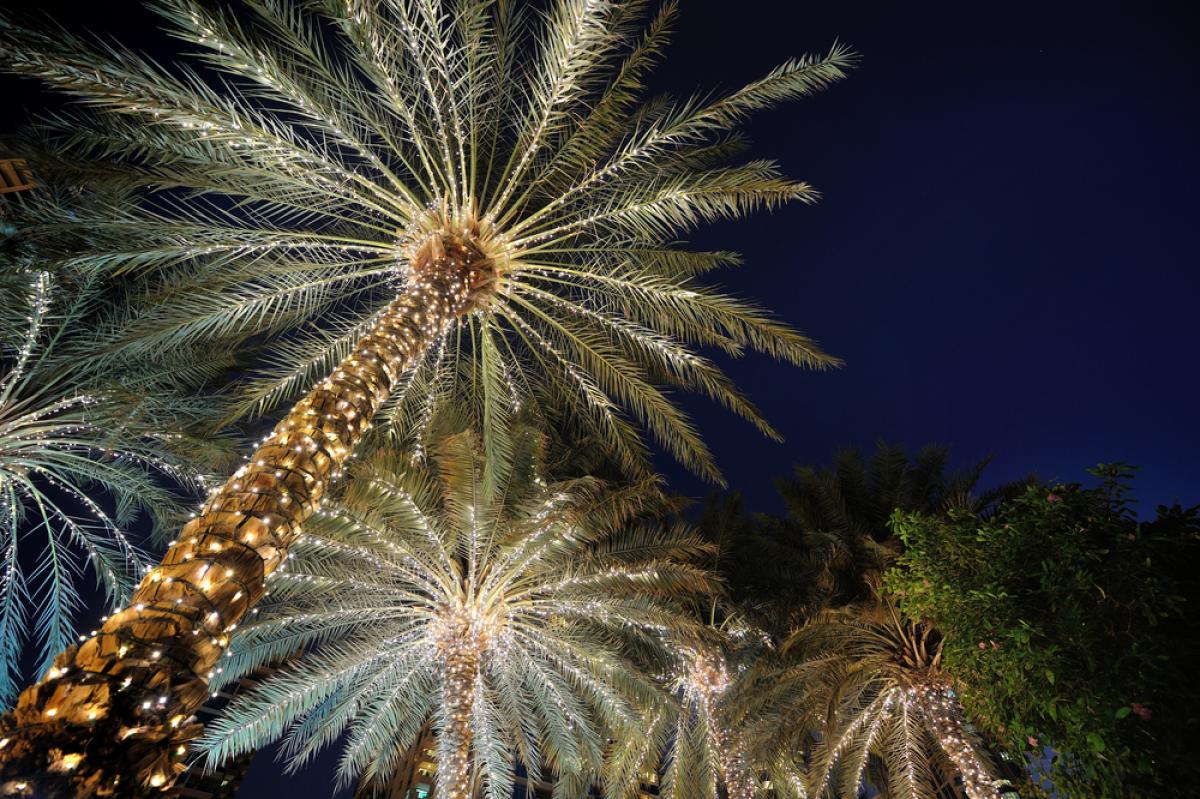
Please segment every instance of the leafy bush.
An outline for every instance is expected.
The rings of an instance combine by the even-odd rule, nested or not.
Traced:
[[[1092,471],[1102,481],[1098,487],[1034,485],[989,515],[956,510],[945,516],[897,512],[891,522],[904,544],[904,553],[884,581],[907,615],[934,623],[945,636],[944,667],[958,681],[963,704],[975,723],[1014,757],[1027,757],[1062,797],[1164,796],[1197,782],[1195,762],[1189,752],[1199,717],[1196,684],[1184,671],[1200,639],[1188,599],[1192,595],[1200,532],[1197,508],[1159,507],[1154,521],[1139,522],[1131,508],[1129,467],[1109,464]]]

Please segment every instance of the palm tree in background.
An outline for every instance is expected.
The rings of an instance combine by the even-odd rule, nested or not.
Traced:
[[[781,640],[820,609],[874,601],[877,580],[900,552],[900,545],[888,523],[895,509],[922,508],[924,513],[942,513],[954,508],[985,510],[1013,491],[1018,484],[976,494],[976,488],[986,460],[962,470],[950,470],[948,449],[929,445],[911,457],[901,448],[881,442],[868,459],[856,450],[841,451],[830,466],[796,465],[792,474],[775,481],[786,508],[786,514],[747,513],[737,492],[710,495],[697,518],[697,526],[721,553],[716,568],[729,582],[731,600],[746,619]]]
[[[748,721],[746,713],[758,679],[770,657],[771,643],[765,634],[747,624],[719,600],[712,599],[703,613],[707,635],[674,645],[675,659],[665,681],[670,700],[655,707],[650,722],[642,733],[618,741],[606,768],[606,784],[614,795],[636,796],[641,774],[663,771],[659,795],[665,799],[753,799],[760,788],[755,758],[745,734]]]
[[[890,518],[896,510],[944,513],[954,508],[981,509],[991,506],[1008,488],[975,495],[987,459],[961,470],[951,472],[949,448],[929,444],[911,457],[903,448],[881,442],[868,459],[855,449],[839,453],[830,467],[797,466],[791,476],[777,480],[778,492],[788,508],[786,526],[801,538],[821,604],[838,607],[873,598],[879,578],[899,553],[901,544],[890,528]]]
[[[182,766],[192,716],[235,625],[242,621],[386,398],[397,418],[420,425],[437,397],[470,389],[495,473],[511,448],[509,420],[517,407],[554,408],[571,427],[595,431],[630,469],[644,468],[638,421],[669,451],[705,476],[718,476],[699,436],[663,390],[678,387],[706,393],[770,434],[770,427],[715,366],[688,348],[699,343],[735,355],[752,348],[807,367],[833,364],[813,343],[756,308],[706,286],[698,276],[737,259],[728,253],[688,251],[677,239],[697,224],[816,197],[809,185],[784,179],[769,160],[729,164],[744,142],[736,130],[752,111],[814,92],[843,77],[853,55],[840,45],[821,57],[796,59],[725,97],[639,100],[642,76],[661,52],[675,7],[667,3],[642,30],[643,2],[556,0],[544,8],[485,0],[331,0],[306,5],[248,0],[232,13],[187,0],[156,3],[175,36],[200,49],[205,76],[183,67],[169,71],[117,45],[93,45],[65,31],[36,32],[0,22],[0,61],[10,71],[43,79],[99,110],[59,118],[57,142],[78,162],[87,180],[138,190],[141,204],[49,218],[31,234],[51,238],[83,224],[98,244],[66,260],[74,267],[135,276],[150,286],[136,319],[113,334],[114,351],[151,358],[180,344],[272,341],[245,403],[264,412],[313,385],[187,527],[125,608],[59,660],[56,670],[27,691],[0,730],[10,742],[0,753],[9,791],[116,791],[124,795],[167,790]]]
[[[122,605],[153,561],[145,546],[155,539],[160,544],[185,516],[183,500],[170,486],[198,495],[204,479],[187,465],[200,463],[199,453],[217,454],[214,447],[198,446],[196,438],[185,433],[195,404],[166,394],[152,374],[126,370],[122,385],[92,368],[90,353],[96,333],[92,317],[100,313],[107,299],[92,278],[70,280],[32,269],[26,249],[10,241],[0,268],[0,555],[0,703],[11,704],[19,688],[26,645],[38,644],[41,671],[49,667],[54,656],[74,639],[75,623],[86,607],[84,579],[90,571],[110,605]],[[141,517],[152,534],[149,542],[133,527]],[[142,394],[149,385],[153,397]]]
[[[976,488],[986,460],[962,471],[950,471],[948,449],[928,446],[912,457],[898,447],[880,444],[870,459],[853,450],[841,453],[830,467],[799,466],[777,485],[787,507],[787,516],[744,515],[736,496],[709,501],[697,525],[723,554],[716,568],[730,583],[731,594],[744,613],[782,641],[777,663],[761,658],[741,702],[745,747],[770,775],[775,792],[795,799],[832,793],[856,798],[866,778],[889,797],[957,796],[957,781],[965,782],[970,797],[994,796],[990,761],[964,723],[952,682],[940,669],[941,638],[936,629],[901,617],[881,588],[881,577],[900,552],[900,542],[891,530],[890,520],[896,509],[921,508],[932,515],[962,508],[983,513],[1020,487],[1016,483],[978,494]]]
[[[766,758],[780,773],[772,775],[783,789],[798,769],[808,773],[806,791],[789,791],[787,795],[820,797],[828,794],[857,799],[869,771],[874,785],[889,799],[919,799],[932,796],[958,796],[957,775],[967,799],[995,799],[998,795],[993,768],[980,740],[965,722],[954,683],[941,669],[941,637],[934,628],[904,619],[889,601],[872,605],[823,611],[797,630],[784,644],[783,653],[799,657],[762,683],[756,740],[774,752]]]
[[[958,509],[984,513],[1021,487],[1016,483],[979,493],[977,488],[986,460],[960,471],[950,471],[948,449],[929,445],[912,457],[898,447],[880,444],[868,460],[852,449],[839,455],[831,467],[797,466],[792,477],[777,483],[788,510],[786,519],[767,521],[766,534],[802,543],[798,573],[810,575],[807,602],[785,594],[796,607],[789,620],[793,630],[780,649],[786,662],[764,679],[754,714],[762,725],[755,742],[770,749],[762,758],[772,768],[774,782],[795,796],[832,794],[857,798],[866,778],[889,799],[958,795],[961,789],[971,799],[996,797],[994,768],[981,742],[965,723],[954,683],[941,669],[941,634],[930,625],[902,617],[881,587],[881,578],[900,553],[901,544],[889,524],[895,511],[921,507],[928,514],[948,513]],[[787,615],[787,605],[767,599],[765,606],[771,614]],[[798,768],[808,774],[807,784],[797,789],[793,779]]]
[[[325,511],[309,521],[287,564],[271,577],[271,593],[252,622],[238,630],[218,683],[309,648],[310,653],[266,678],[257,688],[236,698],[200,741],[212,763],[254,750],[284,735],[291,768],[300,767],[324,746],[346,736],[338,773],[343,785],[357,778],[385,781],[429,722],[437,737],[439,796],[467,799],[479,785],[486,797],[510,797],[516,761],[536,780],[547,764],[558,782],[584,790],[601,767],[610,736],[636,737],[643,727],[642,709],[658,701],[652,666],[669,661],[668,638],[693,638],[695,626],[683,603],[715,587],[710,576],[694,563],[708,548],[687,528],[628,523],[659,501],[655,482],[618,487],[591,478],[545,481],[539,437],[525,427],[514,434],[514,452],[487,487],[480,438],[471,432],[447,436],[432,449],[425,466],[414,468],[410,454],[384,449],[367,456]]]

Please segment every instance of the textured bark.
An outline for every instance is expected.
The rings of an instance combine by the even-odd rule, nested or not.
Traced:
[[[426,352],[454,317],[470,308],[480,275],[490,274],[474,249],[458,240],[434,239],[414,259],[409,284],[334,372],[296,405],[237,473],[212,495],[197,518],[186,525],[157,568],[146,575],[128,606],[107,618],[101,629],[61,654],[42,681],[22,692],[16,710],[0,719],[0,795],[54,798],[160,796],[182,771],[187,743],[202,731],[192,715],[205,700],[232,630],[266,591],[265,578],[285,561],[288,549],[401,374]]]
[[[471,753],[472,734],[471,722],[479,668],[479,656],[474,644],[465,637],[462,643],[447,649],[442,694],[444,721],[439,736],[438,792],[439,799],[470,799],[472,782]]]

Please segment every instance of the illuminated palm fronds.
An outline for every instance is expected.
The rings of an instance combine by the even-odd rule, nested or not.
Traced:
[[[660,795],[666,799],[752,799],[763,787],[758,778],[760,770],[746,734],[750,701],[769,652],[769,643],[763,634],[731,617],[718,629],[708,628],[706,638],[675,644],[675,658],[665,686],[671,699],[656,706],[646,732],[619,741],[607,765],[606,779],[612,796],[636,797],[644,774],[661,770]]]
[[[124,600],[150,562],[141,546],[147,533],[167,531],[183,515],[180,500],[163,486],[173,483],[199,489],[199,481],[180,468],[173,451],[180,449],[185,437],[162,424],[167,420],[167,398],[160,397],[155,407],[139,409],[127,389],[122,391],[91,374],[80,352],[88,338],[80,319],[99,310],[98,293],[84,284],[61,288],[47,271],[20,271],[7,262],[0,278],[0,344],[4,345],[0,367],[0,621],[0,702],[10,703],[21,681],[26,644],[38,644],[41,671],[55,654],[74,638],[74,626],[84,608],[86,589],[80,582],[91,572],[111,605]],[[139,537],[131,528],[140,515],[148,520]]]
[[[758,739],[774,751],[772,777],[787,795],[857,799],[868,774],[893,799],[920,799],[938,794],[940,772],[958,774],[962,790],[969,799],[994,799],[997,795],[992,769],[979,741],[966,723],[951,681],[940,669],[941,640],[934,629],[902,619],[891,605],[883,603],[820,613],[794,633],[785,646],[797,660],[764,682]],[[806,784],[796,777],[807,772]]]
[[[78,266],[149,276],[153,287],[138,317],[112,335],[125,349],[152,359],[167,349],[204,340],[267,339],[271,345],[242,398],[241,411],[259,414],[293,398],[326,375],[409,278],[411,258],[430,236],[460,236],[473,242],[492,264],[480,297],[428,354],[408,390],[395,399],[397,419],[420,418],[431,397],[472,391],[486,438],[502,438],[513,407],[551,408],[572,426],[594,430],[629,468],[641,468],[645,449],[635,421],[687,466],[715,480],[719,476],[696,429],[668,395],[672,387],[702,392],[774,436],[773,430],[714,363],[692,352],[695,344],[737,355],[752,349],[807,367],[835,363],[810,340],[753,306],[702,283],[701,275],[739,260],[733,253],[690,251],[679,240],[699,224],[817,198],[810,185],[786,179],[771,160],[737,161],[741,125],[752,112],[817,91],[842,78],[854,57],[845,47],[787,62],[764,77],[728,95],[642,100],[644,74],[661,55],[676,9],[668,2],[642,27],[644,1],[556,0],[544,8],[485,0],[327,0],[302,5],[291,0],[246,0],[230,11],[190,0],[156,2],[173,35],[199,49],[198,66],[167,70],[118,45],[94,45],[62,30],[39,34],[0,24],[0,58],[8,69],[43,79],[112,114],[68,113],[52,124],[58,144],[70,150],[93,180],[145,191],[140,207],[101,209],[45,222],[45,237],[81,224],[93,231],[95,245],[72,260]]]
[[[644,731],[642,711],[658,702],[658,688],[648,664],[669,659],[667,640],[686,638],[694,626],[682,603],[713,588],[712,578],[692,562],[708,548],[689,530],[628,523],[657,501],[655,486],[616,487],[591,478],[544,481],[539,440],[526,427],[514,433],[514,451],[489,488],[476,434],[440,435],[424,468],[414,468],[411,455],[381,449],[351,469],[345,488],[308,524],[289,561],[270,581],[271,594],[250,622],[239,629],[217,683],[305,649],[306,655],[237,698],[201,739],[215,762],[285,737],[284,752],[295,768],[344,735],[340,778],[386,778],[429,721],[439,739],[439,793],[458,798],[473,777],[482,780],[485,796],[510,796],[514,762],[522,763],[533,779],[546,767],[581,781],[599,772],[611,735],[638,736]]]

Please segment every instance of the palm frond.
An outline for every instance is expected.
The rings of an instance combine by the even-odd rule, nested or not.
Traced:
[[[718,369],[692,351],[710,345],[734,356],[751,349],[809,368],[837,365],[815,342],[746,302],[726,296],[700,277],[737,256],[688,251],[680,238],[700,224],[817,198],[810,185],[783,178],[772,161],[740,161],[740,127],[752,112],[818,91],[845,76],[856,56],[840,44],[821,56],[796,58],[747,86],[721,97],[643,98],[646,72],[661,57],[677,8],[666,2],[644,24],[646,0],[555,0],[538,12],[520,4],[467,0],[343,1],[245,0],[229,10],[193,0],[160,0],[153,5],[174,37],[200,50],[184,63],[161,66],[119,44],[93,41],[62,29],[31,31],[0,20],[0,63],[11,72],[40,78],[83,101],[84,107],[48,119],[43,134],[91,185],[135,195],[138,202],[52,207],[26,234],[42,243],[86,227],[88,244],[61,255],[61,265],[121,275],[137,287],[132,314],[107,331],[105,357],[148,360],[208,343],[230,351],[254,345],[252,383],[232,413],[255,414],[297,397],[395,295],[409,277],[412,255],[429,236],[470,236],[496,267],[492,282],[444,341],[445,357],[427,391],[399,392],[385,418],[420,426],[440,397],[473,395],[477,422],[501,458],[511,408],[550,404],[555,417],[602,443],[629,470],[646,472],[649,448],[640,427],[688,467],[716,482],[721,478],[697,431],[666,390],[700,391],[772,436],[771,427]]]
[[[138,517],[147,518],[157,534],[165,531],[184,517],[182,488],[200,489],[204,483],[175,448],[185,437],[181,405],[173,406],[165,395],[146,406],[91,366],[84,353],[96,334],[80,319],[103,303],[98,285],[86,280],[64,286],[45,271],[16,271],[5,276],[26,286],[25,296],[19,298],[27,323],[24,330],[9,327],[0,368],[0,644],[5,654],[0,666],[0,703],[10,703],[22,681],[22,662],[27,644],[38,646],[37,669],[44,670],[56,654],[74,639],[75,624],[84,606],[85,576],[92,575],[108,603],[121,603],[149,565],[146,543],[137,539],[130,528]],[[152,383],[155,378],[142,373],[139,378]]]
[[[254,620],[239,628],[219,682],[301,650],[307,653],[232,702],[224,715],[207,729],[202,743],[211,762],[220,762],[286,735],[285,753],[295,768],[344,735],[339,779],[385,780],[426,723],[439,734],[443,761],[454,753],[448,696],[461,697],[445,637],[457,613],[474,620],[476,674],[470,690],[471,762],[487,796],[511,793],[512,762],[545,763],[556,775],[587,780],[602,769],[608,737],[637,728],[643,710],[659,700],[658,686],[643,666],[648,648],[667,660],[674,641],[693,637],[695,625],[685,607],[690,598],[716,588],[710,575],[694,563],[708,548],[685,528],[644,525],[626,532],[619,524],[655,502],[656,482],[612,488],[595,479],[546,480],[539,436],[513,420],[508,449],[489,468],[477,433],[460,432],[440,416],[430,424],[441,436],[421,459],[383,448],[356,464],[338,494],[310,524]]]

